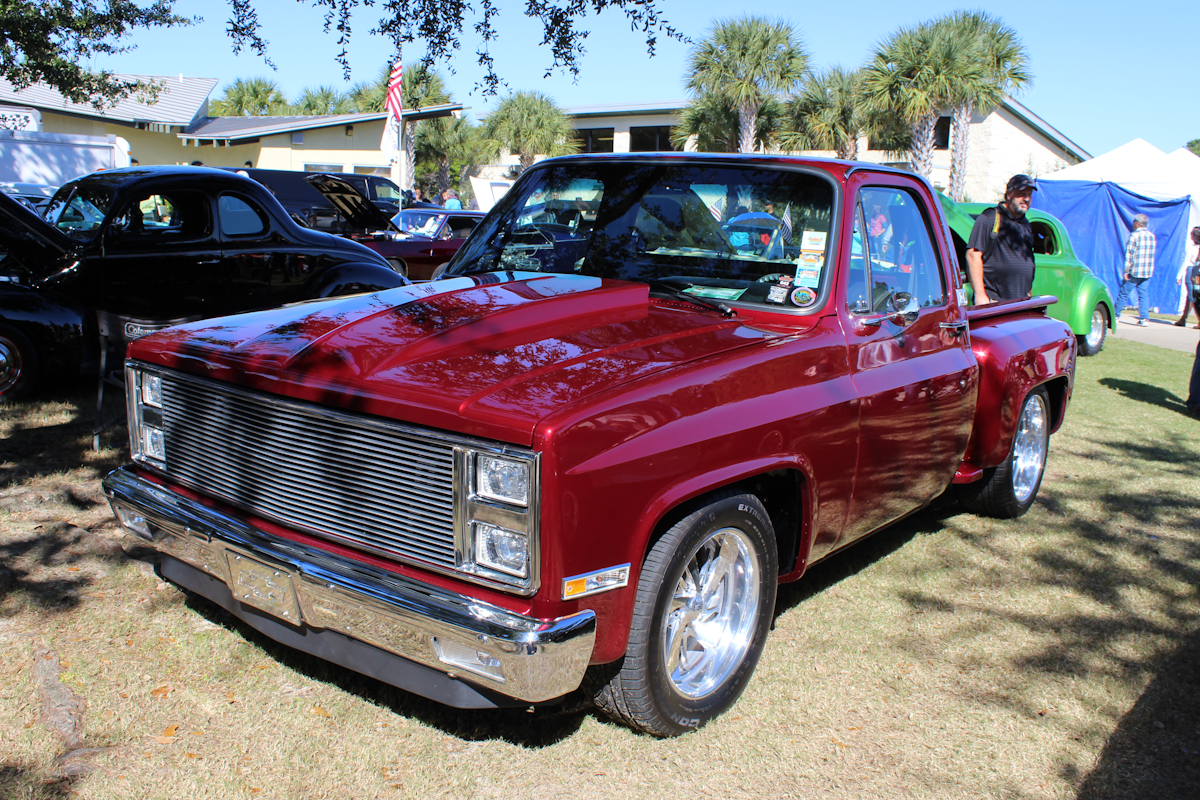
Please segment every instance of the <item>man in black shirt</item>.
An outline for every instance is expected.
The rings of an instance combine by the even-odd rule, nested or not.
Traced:
[[[1034,275],[1033,236],[1031,226],[1026,216],[1036,185],[1028,175],[1018,174],[1008,180],[1004,201],[994,208],[987,209],[977,218],[971,232],[966,251],[969,279],[973,290],[975,306],[1003,300],[1022,299],[1030,296]]]

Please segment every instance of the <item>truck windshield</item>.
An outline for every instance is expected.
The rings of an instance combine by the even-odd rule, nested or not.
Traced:
[[[448,270],[447,276],[490,271],[540,271],[672,285],[698,297],[796,310],[815,306],[826,282],[834,191],[831,182],[815,174],[737,165],[596,160],[585,162],[566,162],[535,169],[519,180],[461,250]]]
[[[78,239],[89,239],[98,230],[110,207],[113,195],[106,187],[85,187],[68,185],[59,190],[49,204],[45,213],[45,219],[60,230]]]

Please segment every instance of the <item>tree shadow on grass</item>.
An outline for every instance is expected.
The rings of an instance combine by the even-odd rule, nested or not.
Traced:
[[[1123,800],[1127,798],[1153,798],[1157,800],[1189,800],[1200,795],[1200,630],[1182,640],[1173,653],[1146,665],[1156,676],[1130,711],[1126,713],[1104,747],[1097,764],[1082,780],[1073,770],[1065,769],[1062,778],[1078,785],[1077,800]]]
[[[1183,398],[1172,392],[1155,385],[1141,382],[1117,378],[1102,378],[1097,382],[1102,386],[1116,391],[1126,398],[1158,406],[1165,409],[1182,413],[1188,413]]]
[[[61,776],[42,773],[35,767],[15,761],[7,760],[0,763],[0,798],[10,798],[14,800],[55,800],[75,796],[79,780],[79,776]]]

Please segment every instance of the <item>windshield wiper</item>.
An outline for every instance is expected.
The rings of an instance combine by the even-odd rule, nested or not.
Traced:
[[[695,286],[696,284],[685,282],[678,284],[652,279],[643,281],[648,284],[652,292],[657,292],[717,311],[725,317],[732,317],[735,312],[731,307],[724,303],[706,298],[689,294],[684,290]]]

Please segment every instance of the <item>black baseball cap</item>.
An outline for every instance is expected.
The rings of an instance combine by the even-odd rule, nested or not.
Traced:
[[[1027,189],[1037,190],[1036,182],[1029,176],[1025,174],[1018,174],[1011,177],[1008,182],[1006,188],[1006,195]]]

